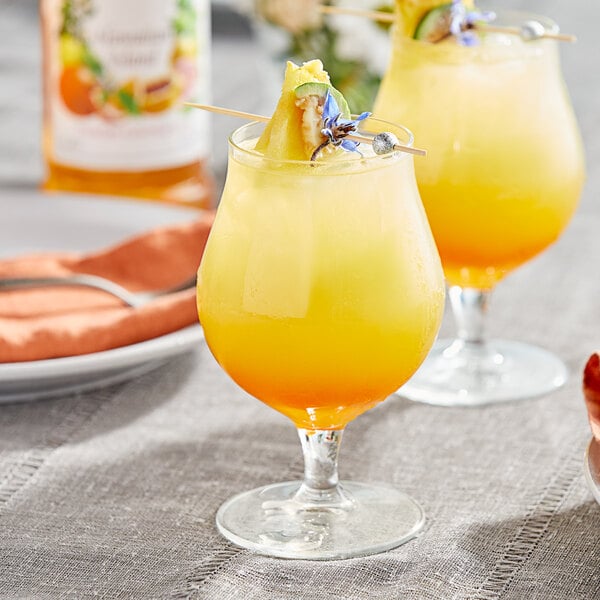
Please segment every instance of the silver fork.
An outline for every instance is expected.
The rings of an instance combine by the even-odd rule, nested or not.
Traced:
[[[138,307],[158,297],[166,295],[194,287],[196,283],[195,276],[173,287],[157,290],[138,292],[131,292],[112,281],[98,276],[81,274],[62,277],[11,278],[0,279],[0,292],[17,289],[48,287],[81,286],[101,290],[118,298],[131,307]]]

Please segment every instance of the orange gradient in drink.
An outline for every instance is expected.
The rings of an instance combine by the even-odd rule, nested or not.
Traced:
[[[406,156],[345,160],[318,164],[268,161],[232,147],[226,186],[199,272],[198,300],[199,314],[208,345],[221,366],[246,391],[291,418],[299,428],[338,429],[395,391],[420,365],[433,342],[442,317],[444,297],[443,278],[439,260],[414,181],[412,159]]]
[[[406,123],[414,133],[418,143],[429,150],[428,160],[416,162],[416,173],[420,191],[449,283],[467,287],[489,289],[509,272],[540,252],[557,239],[575,210],[584,178],[583,155],[577,127],[560,71],[556,43],[549,41],[523,42],[516,36],[487,34],[478,47],[463,47],[451,41],[431,44],[396,36],[392,59],[374,109],[377,117]]]

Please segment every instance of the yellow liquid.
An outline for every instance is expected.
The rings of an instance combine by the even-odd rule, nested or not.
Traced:
[[[583,154],[577,127],[560,71],[556,45],[548,41],[523,43],[517,37],[488,34],[481,45],[473,48],[460,46],[451,41],[438,44],[429,44],[396,36],[392,59],[373,111],[378,118],[405,123],[414,133],[417,146],[428,148],[428,158],[415,161],[419,188],[449,283],[483,289],[490,288],[510,271],[543,250],[559,236],[575,210],[584,178]]]
[[[221,366],[243,389],[292,419],[300,428],[337,429],[392,393],[412,375],[427,354],[440,325],[444,300],[443,277],[439,260],[414,181],[412,162],[407,156],[370,170],[357,161],[354,169],[318,168],[290,164],[272,168],[237,160],[234,152],[230,157],[227,183],[199,271],[198,309],[208,345]]]

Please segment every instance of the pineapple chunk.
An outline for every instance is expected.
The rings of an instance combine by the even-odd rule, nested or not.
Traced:
[[[298,66],[291,62],[287,63],[281,96],[274,112],[257,143],[255,149],[270,158],[286,160],[306,160],[310,159],[314,147],[314,129],[308,132],[311,117],[315,123],[315,112],[311,112],[305,119],[305,112],[302,107],[297,104],[295,89],[303,84],[311,82],[319,82],[329,84],[329,77],[320,60],[313,60]]]

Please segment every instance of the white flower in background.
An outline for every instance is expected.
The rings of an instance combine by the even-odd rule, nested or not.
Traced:
[[[344,95],[353,112],[360,113],[372,107],[380,82],[388,63],[391,45],[388,25],[383,25],[364,17],[351,15],[323,15],[318,8],[321,4],[374,11],[393,12],[394,0],[220,0],[235,3],[240,11],[246,10],[252,21],[257,40],[267,59],[260,72],[273,74],[274,83],[264,86],[280,91],[282,61],[289,59],[299,63],[316,58],[322,58],[333,85]]]
[[[366,18],[347,15],[332,15],[327,17],[328,23],[338,34],[336,50],[339,57],[348,60],[353,60],[366,64],[370,71],[383,76],[388,64],[391,44],[388,30],[377,23]],[[393,1],[371,0],[339,0],[333,4],[337,6],[374,11],[380,10],[384,7],[393,7]]]
[[[321,23],[322,18],[318,8],[321,3],[320,0],[257,0],[256,5],[256,9],[258,14],[268,21],[285,29],[293,34],[308,29],[319,27]]]

